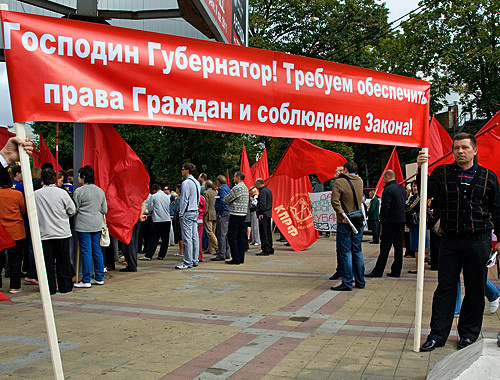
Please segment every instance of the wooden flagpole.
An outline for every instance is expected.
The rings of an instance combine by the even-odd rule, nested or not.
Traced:
[[[39,288],[47,332],[55,380],[64,380],[63,370],[57,336],[54,317],[50,295],[41,239],[32,180],[30,164],[28,155],[23,148],[19,148],[19,152],[22,170],[25,196],[34,254],[39,284]],[[26,139],[25,127],[24,123],[15,123],[16,133],[23,141]]]
[[[421,351],[420,350],[422,315],[423,295],[424,275],[425,251],[426,222],[427,208],[427,195],[428,173],[428,161],[420,167],[421,178],[420,191],[420,210],[418,250],[417,276],[416,300],[414,334],[414,345],[413,350],[417,352]],[[422,150],[428,156],[428,148],[423,148]]]

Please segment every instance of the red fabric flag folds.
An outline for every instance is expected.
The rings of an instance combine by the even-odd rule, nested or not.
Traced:
[[[492,119],[488,121],[482,129],[476,134],[478,150],[477,158],[479,164],[491,170],[500,178],[500,110]]]
[[[318,237],[318,231],[314,229],[311,205],[308,192],[312,192],[312,187],[308,176],[306,175],[296,179],[285,175],[277,176],[273,176],[268,185],[273,194],[273,220],[288,242],[294,251],[300,251],[305,249],[314,243]]]
[[[85,129],[83,160],[83,165],[91,165],[95,172],[95,182],[105,193],[108,206],[108,212],[106,216],[107,224],[111,235],[121,241],[128,244],[131,240],[132,230],[140,215],[142,202],[146,199],[149,193],[149,176],[140,159],[125,141],[121,137],[113,126],[104,124],[86,124]]]
[[[292,178],[299,179],[305,175],[316,174],[319,180],[323,182],[334,177],[337,166],[343,166],[346,160],[342,155],[316,146],[309,142],[303,139],[294,139],[287,149],[280,162],[274,172],[272,176],[286,175]]]
[[[254,181],[251,172],[251,170],[244,142],[243,144],[242,153],[240,167],[240,171],[242,171],[245,175],[244,182],[248,189],[249,189],[254,186]]]
[[[55,158],[52,154],[47,145],[44,139],[42,134],[39,134],[39,136],[40,142],[39,140],[40,148],[40,159],[42,164],[48,162],[52,164],[55,171],[61,170],[61,166],[57,163]]]
[[[395,180],[399,183],[403,182],[404,180],[399,160],[396,149],[396,147],[394,147],[393,151],[387,164],[377,184],[376,188],[376,192],[377,196],[382,197],[382,193],[385,185],[383,181],[383,173],[388,170],[393,170],[395,173]]]
[[[0,293],[0,301],[8,301],[12,302],[12,301],[8,296],[1,292]]]
[[[251,171],[252,176],[254,180],[260,178],[264,180],[265,180],[270,177],[269,176],[268,162],[266,149],[265,148],[262,154],[262,155],[258,161],[252,166]]]
[[[437,120],[433,114],[430,126],[429,135],[429,151],[430,159],[429,166],[433,165],[437,161],[452,151],[452,145],[453,143],[451,138],[444,128]]]

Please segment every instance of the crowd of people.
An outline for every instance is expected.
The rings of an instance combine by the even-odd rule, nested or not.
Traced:
[[[235,172],[233,178],[234,186],[230,190],[225,176],[219,174],[216,179],[217,185],[204,173],[199,174],[197,180],[193,175],[196,169],[192,163],[185,163],[181,168],[181,175],[184,179],[172,193],[167,185],[162,192],[160,184],[152,185],[152,193],[145,202],[146,208],[145,215],[151,215],[152,222],[141,223],[138,251],[145,254],[138,259],[150,261],[156,252],[160,237],[162,242],[156,258],[160,261],[164,259],[170,245],[179,244],[179,253],[183,258],[183,262],[174,268],[181,270],[196,267],[204,260],[204,255],[211,255],[211,261],[222,261],[230,265],[242,265],[250,245],[261,245],[263,251],[256,255],[260,256],[273,254],[271,222],[272,210],[272,192],[267,188],[263,179],[256,179],[254,188],[248,189],[244,182],[245,174],[240,171]]]
[[[438,270],[438,285],[433,297],[431,331],[420,351],[430,351],[445,344],[451,329],[453,318],[458,316],[459,349],[469,346],[479,337],[486,297],[490,303],[490,311],[495,312],[499,306],[500,289],[487,279],[487,263],[493,250],[500,251],[500,243],[492,244],[492,230],[500,230],[500,188],[495,174],[477,163],[476,138],[472,135],[460,132],[453,140],[454,163],[435,167],[428,179],[429,200],[426,215],[420,216],[420,171],[407,188],[398,183],[392,170],[383,172],[384,188],[380,200],[374,191],[370,192],[370,204],[365,208],[362,179],[357,173],[357,164],[349,160],[336,174],[332,188],[331,203],[337,217],[336,246],[338,268],[331,280],[341,279],[339,284],[330,288],[335,291],[348,291],[366,288],[366,279],[383,277],[391,249],[395,257],[387,277],[400,277],[403,265],[403,247],[406,246],[406,255],[418,259],[420,217],[424,217],[430,234],[429,242],[426,230],[425,248],[430,249],[429,263],[432,270]],[[256,179],[254,187],[248,189],[244,182],[245,174],[239,170],[233,174],[233,187],[229,188],[226,176],[218,175],[215,183],[203,172],[195,179],[196,166],[186,162],[181,168],[182,183],[172,192],[168,186],[153,185],[149,197],[144,201],[130,243],[121,243],[125,272],[137,272],[137,253],[145,253],[139,260],[165,259],[170,246],[178,244],[182,262],[174,267],[179,270],[195,268],[210,254],[212,261],[223,261],[229,265],[243,265],[249,245],[261,245],[259,256],[274,255],[271,226],[273,195],[263,179]],[[108,212],[105,194],[94,182],[94,170],[88,165],[78,171],[79,186],[73,191],[72,180],[66,172],[56,172],[49,166],[42,167],[40,179],[34,181],[35,196],[50,293],[70,294],[73,287],[84,288],[104,284],[105,267],[100,241],[104,215]],[[13,137],[1,151],[0,192],[0,221],[15,242],[7,251],[11,293],[20,292],[21,270],[26,269],[25,284],[37,284],[23,194],[22,171],[14,165],[9,174],[5,167],[16,160],[15,146],[22,142]],[[366,275],[362,249],[365,218],[372,232],[372,244],[380,244],[379,256],[373,269]],[[81,251],[81,280],[75,270],[71,250],[73,234],[76,233]],[[428,161],[428,156],[422,151],[417,158],[418,168]],[[462,303],[460,280],[461,272],[464,278],[465,294]],[[0,254],[0,269],[4,266],[5,256],[3,250]],[[28,151],[33,147],[24,143]],[[417,273],[417,268],[407,273]]]

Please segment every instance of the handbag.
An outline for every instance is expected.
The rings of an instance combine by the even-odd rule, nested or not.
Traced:
[[[105,215],[103,215],[103,221],[101,233],[100,242],[100,246],[103,247],[108,247],[110,244],[110,238],[108,229],[106,221]]]
[[[341,205],[346,215],[354,226],[357,229],[362,228],[365,223],[365,215],[362,210],[359,206],[356,195],[355,190],[349,178],[346,177],[346,179],[352,189],[354,201],[357,209],[353,211],[349,212],[346,207],[342,200],[341,201]]]

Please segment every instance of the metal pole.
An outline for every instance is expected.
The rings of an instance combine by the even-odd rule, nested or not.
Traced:
[[[423,293],[424,277],[425,249],[426,226],[427,204],[428,165],[427,161],[420,168],[421,177],[420,192],[420,210],[418,250],[417,277],[416,300],[414,336],[414,345],[413,349],[416,353],[420,351],[421,330],[422,318]],[[428,148],[423,148],[422,151],[424,151],[427,156],[428,153]]]

